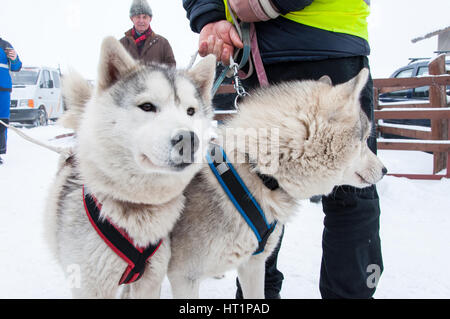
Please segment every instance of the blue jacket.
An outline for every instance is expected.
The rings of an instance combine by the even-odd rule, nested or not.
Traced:
[[[9,71],[17,72],[21,70],[22,64],[19,58],[14,61],[10,61],[7,56],[5,52],[5,48],[12,48],[11,44],[5,41],[0,38],[0,118],[4,119],[9,118],[10,114],[10,99],[9,94],[4,92],[12,92],[12,84],[11,77]]]
[[[304,25],[287,19],[283,17],[263,22],[255,23],[262,59],[265,64],[294,61],[319,60],[333,58],[356,56],[366,56],[370,54],[370,48],[367,41],[359,37],[348,34],[332,32]],[[226,19],[225,10],[223,0],[183,0],[183,5],[187,12],[187,16],[190,21],[191,29],[195,32],[199,33],[206,24],[217,21]],[[277,7],[281,14],[285,14],[289,12],[302,10],[307,6],[311,4],[314,0],[272,0],[273,4]]]
[[[7,48],[12,48],[11,44],[4,40],[0,38],[0,91],[6,91],[11,92],[12,86],[11,77],[9,71],[16,72],[20,71],[22,64],[18,56],[16,61],[10,61],[7,56],[5,50]],[[3,67],[8,65],[8,68]]]

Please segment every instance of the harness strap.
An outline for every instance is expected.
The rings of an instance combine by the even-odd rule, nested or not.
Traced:
[[[102,206],[97,201],[95,197],[85,193],[85,188],[83,185],[83,200],[86,213],[92,225],[98,234],[109,247],[121,258],[125,261],[128,265],[119,282],[119,285],[134,283],[141,278],[145,271],[146,265],[148,261],[156,252],[162,243],[162,239],[155,245],[151,244],[148,248],[143,249],[135,246],[132,241],[126,233],[126,232],[117,227],[108,220],[101,217],[100,213]]]
[[[238,174],[231,163],[229,162],[223,149],[217,145],[212,145],[207,154],[207,160],[211,169],[226,193],[238,211],[242,216],[254,233],[259,243],[258,247],[254,254],[255,255],[262,253],[264,250],[268,239],[274,230],[277,224],[276,220],[272,225],[268,224],[264,213],[260,206]]]

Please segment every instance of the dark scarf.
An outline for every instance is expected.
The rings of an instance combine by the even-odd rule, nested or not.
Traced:
[[[151,27],[150,27],[142,34],[141,34],[133,27],[132,31],[132,35],[138,48],[139,52],[139,54],[144,45],[146,40],[151,37],[152,33],[153,33]]]

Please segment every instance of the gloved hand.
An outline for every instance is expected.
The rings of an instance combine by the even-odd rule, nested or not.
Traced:
[[[270,0],[228,0],[228,4],[241,21],[248,22],[252,22],[265,21],[276,18],[279,14],[276,10],[272,4]]]

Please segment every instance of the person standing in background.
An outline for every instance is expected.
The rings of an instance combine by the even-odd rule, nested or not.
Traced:
[[[10,74],[10,71],[17,72],[21,70],[22,64],[17,53],[10,43],[0,38],[0,119],[7,124],[9,124],[10,112],[10,97],[12,89],[12,82]],[[0,155],[2,155],[6,154],[7,148],[7,128],[0,124]],[[3,160],[0,156],[0,165],[3,165]]]
[[[369,68],[368,56],[370,52],[367,19],[370,12],[370,0],[183,0],[183,5],[187,13],[192,30],[200,34],[199,55],[215,54],[219,60],[226,64],[236,48],[242,48],[243,44],[229,16],[229,10],[233,11],[240,20],[246,22],[254,22],[262,61],[270,84],[296,80],[317,80],[325,75],[330,77],[334,85],[346,82],[357,75],[363,68]],[[380,210],[379,199],[375,185],[360,190],[350,186],[337,187],[330,195],[322,197],[323,210],[325,214],[322,244],[322,259],[319,288],[323,299],[346,298],[366,299],[372,297],[383,268],[381,245],[379,234]],[[277,268],[278,252],[282,243],[280,239],[280,244],[266,263],[265,293],[267,299],[280,298],[283,275]],[[370,78],[360,97],[362,108],[370,120],[374,120],[373,97],[373,82]],[[257,77],[254,73],[249,79],[242,81],[247,91],[260,85]],[[372,135],[368,142],[370,148],[375,154],[377,150],[376,138]],[[376,284],[369,282],[372,269],[376,269]],[[242,298],[242,293],[238,284],[237,298]]]
[[[152,10],[146,0],[133,0],[130,10],[130,18],[134,25],[132,29],[128,30],[120,41],[133,58],[144,63],[157,63],[167,65],[171,67],[175,67],[176,63],[172,49],[167,39],[162,36],[155,33],[152,29],[150,24],[153,16]]]

